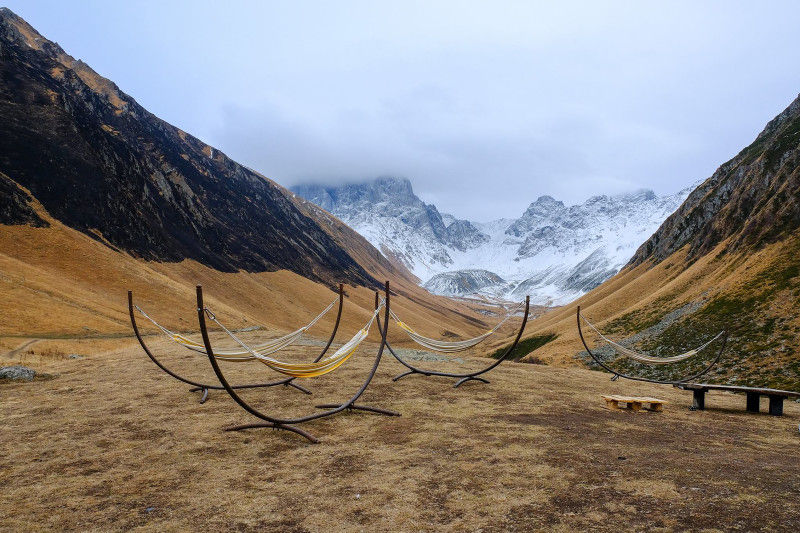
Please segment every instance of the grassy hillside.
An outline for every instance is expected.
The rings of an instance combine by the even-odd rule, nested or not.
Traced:
[[[800,236],[793,236],[784,241],[767,246],[751,254],[725,254],[725,242],[684,269],[686,249],[682,249],[655,266],[644,264],[626,270],[572,304],[546,314],[532,323],[526,334],[558,333],[558,338],[539,349],[535,355],[553,364],[562,365],[586,361],[579,356],[582,348],[577,335],[575,313],[577,304],[582,305],[583,313],[613,338],[622,339],[657,325],[670,315],[671,320],[653,336],[638,343],[637,347],[657,355],[675,354],[697,346],[724,329],[730,332],[728,346],[719,365],[709,376],[710,381],[754,385],[766,385],[800,390],[800,349],[796,341],[800,332],[800,318],[797,311],[800,298]],[[693,368],[685,364],[677,369],[628,364],[616,368],[626,368],[651,377],[673,377],[687,372]],[[713,348],[695,364],[700,365],[714,354]],[[599,339],[590,333],[589,338],[598,346]]]

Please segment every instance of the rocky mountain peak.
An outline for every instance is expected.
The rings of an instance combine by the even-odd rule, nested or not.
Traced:
[[[424,248],[430,261],[445,265],[453,263],[450,250],[465,251],[480,245],[488,239],[469,221],[456,219],[448,215],[443,216],[434,205],[426,204],[414,192],[410,180],[396,177],[380,177],[370,181],[332,186],[313,184],[298,185],[291,188],[292,192],[324,208],[353,227],[380,249],[389,251],[392,256],[413,272],[416,262],[413,258],[419,248]]]
[[[555,211],[559,211],[565,209],[565,204],[561,201],[555,200],[552,196],[546,195],[538,197],[536,201],[530,204],[523,216],[528,215],[546,215]]]

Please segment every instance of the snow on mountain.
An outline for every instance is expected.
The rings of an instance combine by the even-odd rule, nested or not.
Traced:
[[[566,303],[598,285],[613,275],[628,262],[638,248],[685,199],[691,187],[672,195],[659,196],[648,190],[613,196],[595,196],[581,204],[569,206],[549,196],[538,197],[518,219],[502,219],[486,223],[471,222],[440,213],[434,205],[426,204],[415,195],[409,180],[397,178],[380,178],[367,183],[337,186],[301,185],[291,189],[297,194],[331,212],[360,233],[384,253],[405,264],[431,292],[454,296],[475,294],[517,300],[529,293],[534,303],[554,305]]]
[[[431,292],[448,296],[461,296],[475,294],[503,294],[514,288],[495,273],[482,269],[465,269],[463,270],[445,272],[435,275],[424,283],[424,287]]]

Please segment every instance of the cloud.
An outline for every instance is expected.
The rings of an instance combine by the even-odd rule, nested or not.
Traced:
[[[520,214],[533,199],[546,193],[570,203],[595,195],[645,187],[671,193],[707,175],[751,141],[767,121],[787,105],[800,89],[800,32],[796,31],[794,2],[678,1],[663,4],[639,2],[405,2],[397,4],[362,1],[319,3],[238,2],[222,7],[214,1],[104,3],[101,10],[91,3],[10,0],[8,6],[160,116],[282,183],[358,181],[381,175],[407,176],[423,198],[456,215],[480,220]]]

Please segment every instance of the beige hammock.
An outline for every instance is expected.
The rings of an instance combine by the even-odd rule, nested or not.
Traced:
[[[603,340],[614,348],[620,354],[634,360],[645,363],[659,365],[669,364],[679,362],[687,359],[697,354],[725,333],[724,331],[719,333],[714,337],[702,345],[696,348],[675,356],[661,357],[652,356],[645,353],[635,351],[620,344],[610,339],[604,335],[590,322],[582,315],[581,316],[585,323],[600,336]]]
[[[400,328],[404,330],[408,336],[418,344],[431,350],[446,353],[453,353],[466,350],[477,345],[493,334],[523,306],[520,303],[513,311],[509,313],[496,325],[490,330],[476,337],[458,341],[447,341],[426,337],[418,333],[405,323],[390,309],[390,314]]]
[[[253,351],[266,356],[277,352],[297,341],[306,331],[312,327],[332,309],[338,300],[338,297],[310,322],[304,326],[284,336],[251,347]],[[166,336],[185,348],[197,352],[205,354],[206,350],[203,344],[192,340],[181,334],[172,331],[161,325],[138,306],[134,306],[143,316],[163,332]],[[226,361],[247,361],[255,359],[251,351],[241,350],[214,350],[215,358]]]

